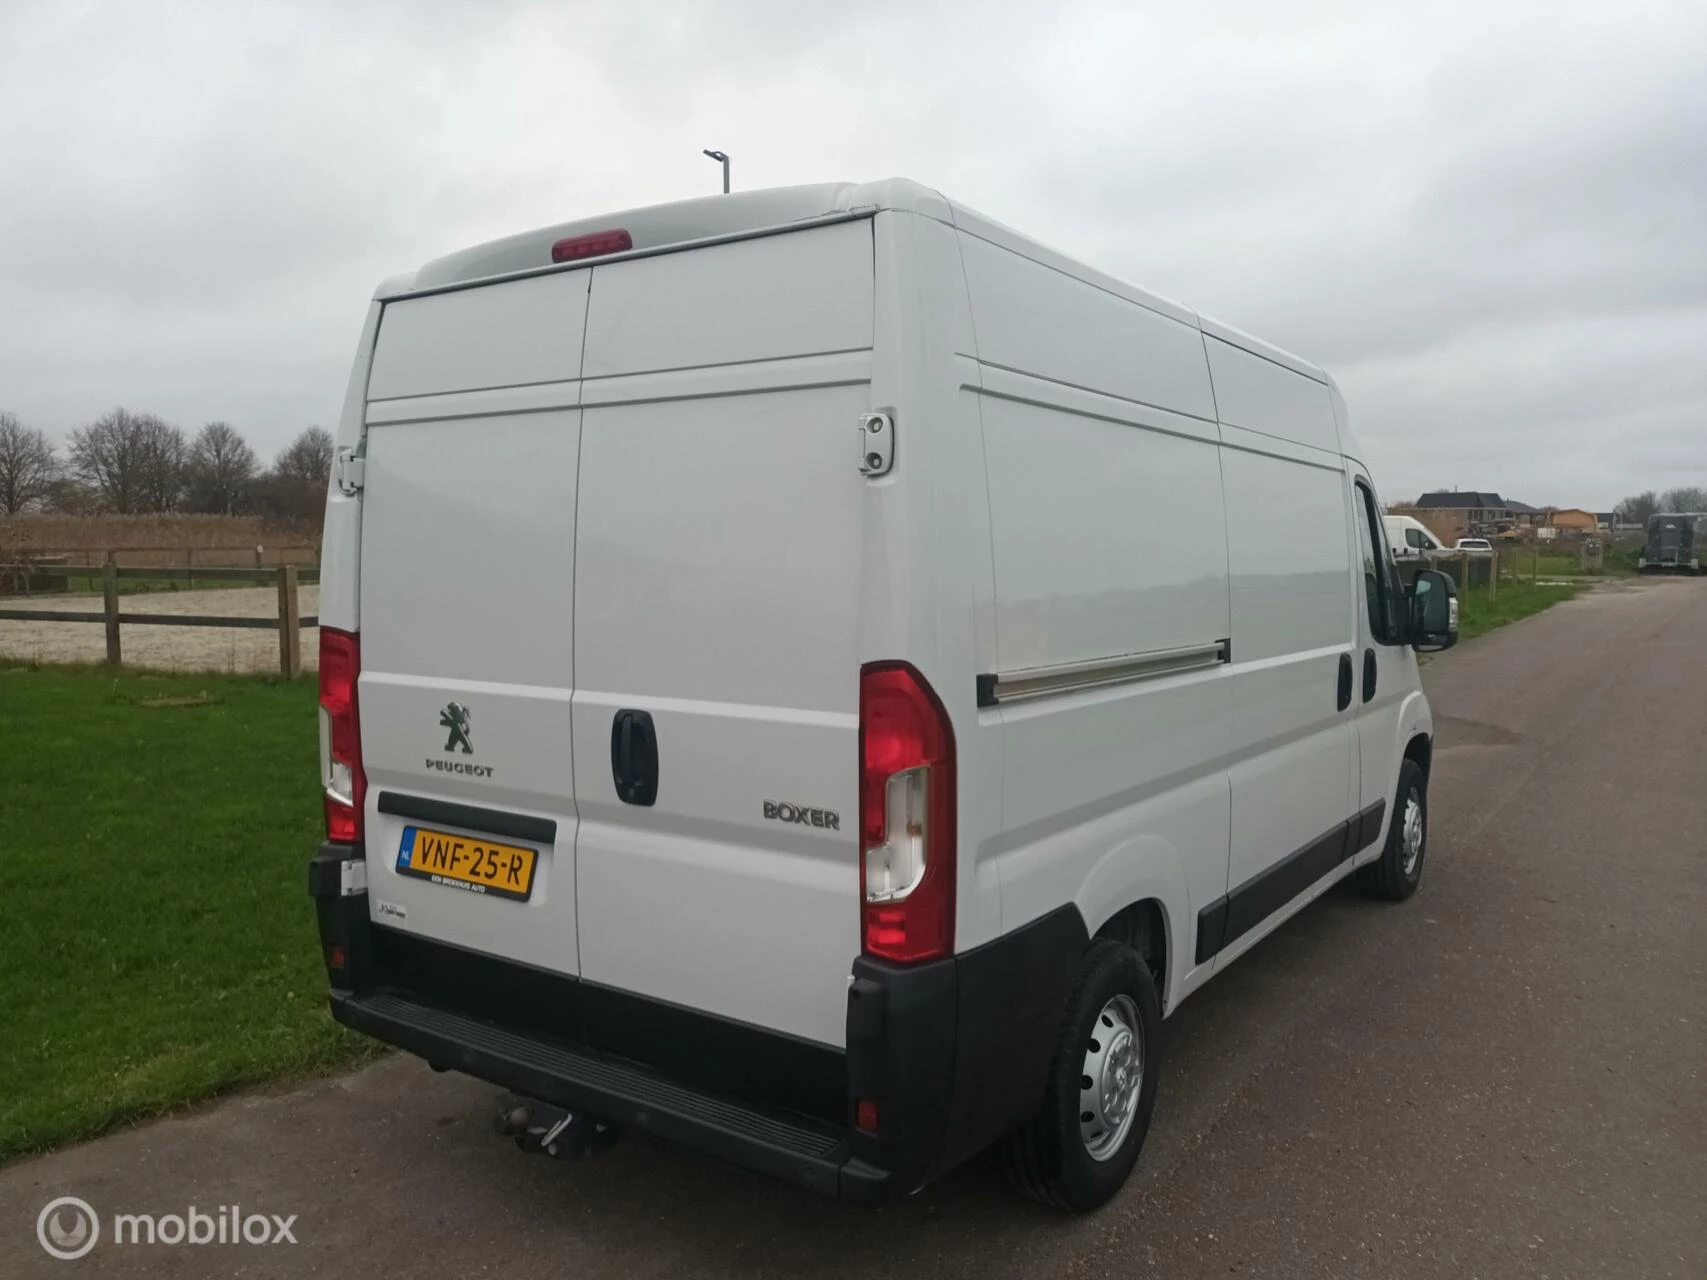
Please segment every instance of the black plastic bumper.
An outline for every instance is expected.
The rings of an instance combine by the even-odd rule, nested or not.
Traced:
[[[1065,999],[1087,940],[1083,923],[1070,906],[951,960],[903,966],[859,956],[848,991],[846,1052],[461,949],[371,924],[366,893],[345,893],[341,865],[362,857],[359,847],[325,845],[311,864],[310,877],[331,984],[331,1010],[339,1022],[451,1069],[836,1197],[867,1204],[905,1193],[970,1156],[1029,1116],[1041,1096]],[[853,1123],[859,1100],[876,1105],[876,1130],[863,1132]]]

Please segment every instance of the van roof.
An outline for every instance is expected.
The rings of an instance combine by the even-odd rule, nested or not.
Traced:
[[[559,266],[550,263],[550,246],[560,239],[620,228],[630,233],[634,256],[697,244],[761,235],[804,223],[865,216],[883,210],[911,212],[943,222],[1147,308],[1196,326],[1207,334],[1331,386],[1333,380],[1317,365],[1169,300],[1090,267],[947,198],[935,190],[901,177],[866,183],[823,183],[713,195],[581,218],[497,239],[433,259],[416,270],[384,280],[374,294],[380,300],[465,286],[503,277],[569,269],[604,259]]]

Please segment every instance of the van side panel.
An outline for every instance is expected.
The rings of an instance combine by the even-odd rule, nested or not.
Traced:
[[[1329,386],[1207,334],[1204,339],[1213,380],[1220,422],[1338,454],[1340,449]]]
[[[1230,890],[1236,898],[1243,887],[1265,915],[1283,903],[1252,889],[1277,864],[1329,835],[1354,812],[1357,747],[1354,680],[1353,705],[1336,706],[1340,662],[1353,649],[1354,626],[1345,527],[1345,476],[1339,457],[1228,429],[1243,445],[1221,451],[1227,499],[1234,644],[1230,677],[1234,701]],[[1261,441],[1279,452],[1260,451]]]
[[[1079,662],[1218,643],[1231,635],[1225,522],[1215,428],[1210,394],[1201,340],[1194,328],[964,236],[982,369],[982,412],[992,522],[999,673],[1048,671]],[[1228,843],[1226,683],[1218,667],[1051,695],[985,712],[1000,721],[1003,737],[1003,926],[1015,928],[1072,899],[1092,932],[1136,897],[1158,897],[1168,918],[1174,982],[1190,968],[1191,912],[1225,891]]]
[[[857,828],[860,547],[859,415],[870,408],[873,267],[871,223],[861,221],[594,267],[590,297],[575,572],[575,787],[581,820],[576,857],[583,980],[828,1045],[844,1043],[848,970],[859,950]],[[616,790],[613,733],[625,709],[651,716],[658,760],[653,803],[625,803]]]
[[[963,232],[960,236],[981,362],[1213,422],[1215,413],[1201,337],[1196,328]]]

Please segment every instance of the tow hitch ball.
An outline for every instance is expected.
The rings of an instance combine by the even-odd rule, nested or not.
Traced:
[[[584,1113],[574,1113],[545,1102],[520,1098],[509,1098],[501,1105],[496,1118],[496,1128],[499,1135],[513,1137],[521,1151],[562,1159],[582,1159],[598,1153],[613,1145],[619,1135],[618,1129]]]

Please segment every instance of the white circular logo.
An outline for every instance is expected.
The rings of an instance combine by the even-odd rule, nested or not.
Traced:
[[[58,1259],[71,1260],[82,1257],[93,1248],[99,1237],[99,1220],[93,1208],[82,1199],[72,1196],[62,1196],[48,1203],[39,1213],[36,1228],[38,1239],[45,1252]]]

